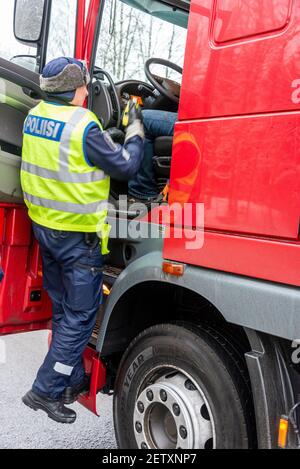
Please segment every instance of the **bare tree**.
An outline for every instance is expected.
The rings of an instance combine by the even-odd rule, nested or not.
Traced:
[[[172,29],[172,33],[170,38],[168,50],[168,56],[167,60],[171,61],[173,49],[175,36],[175,26],[173,25]],[[168,68],[167,67],[166,73],[166,77],[169,78],[170,76],[171,70]]]
[[[73,0],[52,0],[52,12],[48,45],[48,60],[59,56],[72,56],[73,52],[75,36],[76,2]]]
[[[178,34],[178,29],[174,26],[148,15],[121,2],[118,1],[115,13],[113,0],[107,0],[103,16],[99,40],[96,63],[111,72],[115,79],[120,80],[127,78],[145,79],[143,71],[144,63],[149,57],[156,56],[161,56],[177,63],[181,61],[183,54],[182,48],[183,36]],[[167,76],[171,76],[173,71],[167,70]]]

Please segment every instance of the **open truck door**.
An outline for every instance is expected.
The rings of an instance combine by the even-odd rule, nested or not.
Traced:
[[[14,37],[20,42],[28,46],[36,48],[36,55],[30,56],[16,56],[10,61],[0,58],[0,263],[0,281],[0,335],[18,332],[43,329],[49,327],[51,315],[51,304],[49,298],[42,288],[42,269],[38,246],[32,235],[31,225],[23,200],[20,179],[21,153],[23,124],[29,110],[36,105],[43,96],[39,86],[39,72],[45,62],[51,6],[51,0],[16,0],[14,10]],[[30,70],[13,62],[25,64]]]
[[[0,335],[4,334],[46,328],[51,317],[51,305],[46,293],[42,289],[42,270],[38,246],[33,238],[30,221],[27,215],[27,210],[23,202],[20,180],[21,153],[23,124],[29,110],[43,97],[39,87],[39,74],[2,59],[0,59],[0,200],[0,255],[3,278],[0,284]]]

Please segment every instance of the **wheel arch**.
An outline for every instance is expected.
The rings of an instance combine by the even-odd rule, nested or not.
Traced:
[[[298,320],[298,313],[300,309],[300,289],[295,287],[287,286],[213,270],[187,265],[183,277],[176,277],[166,274],[162,270],[163,259],[160,252],[152,252],[141,257],[128,266],[121,274],[115,283],[103,310],[97,344],[97,350],[102,353],[107,337],[107,332],[118,325],[118,320],[123,321],[125,312],[130,316],[138,292],[145,292],[147,287],[159,286],[158,291],[184,291],[212,309],[216,317],[234,325],[290,340],[294,340],[300,337],[300,324]],[[145,323],[147,318],[144,314]]]
[[[143,308],[148,309],[155,304],[160,304],[160,313],[159,318],[155,319],[155,315],[151,315],[143,314],[139,322],[140,328],[135,321],[135,329],[132,337],[134,337],[145,328],[165,319],[170,320],[179,318],[176,315],[168,314],[167,307],[168,301],[175,296],[184,296],[196,301],[197,307],[201,304],[205,310],[207,307],[213,311],[211,314],[220,321],[224,321],[225,319],[221,312],[217,309],[211,300],[211,295],[205,295],[204,292],[195,291],[192,285],[190,285],[188,279],[185,280],[164,274],[162,270],[162,265],[163,259],[160,252],[153,252],[140,258],[128,266],[121,274],[115,283],[108,298],[102,313],[101,323],[97,341],[97,349],[100,353],[105,355],[106,349],[111,347],[111,341],[109,337],[112,331],[116,331],[119,325],[123,329],[122,325],[129,321],[133,316],[138,320],[138,301],[143,302]],[[127,344],[123,344],[124,350],[130,341],[129,339]],[[164,310],[165,314],[161,314]]]

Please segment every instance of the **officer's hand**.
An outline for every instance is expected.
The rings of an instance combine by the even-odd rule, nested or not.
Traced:
[[[124,144],[125,136],[124,132],[121,130],[115,127],[113,127],[106,130],[106,131],[110,136],[112,140],[116,143],[123,145]]]

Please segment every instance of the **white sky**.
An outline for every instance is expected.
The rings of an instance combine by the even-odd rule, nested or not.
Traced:
[[[5,58],[9,58],[14,55],[24,53],[24,54],[28,53],[29,48],[17,42],[14,37],[13,32],[13,18],[14,4],[14,0],[0,0],[0,52],[1,56]]]

